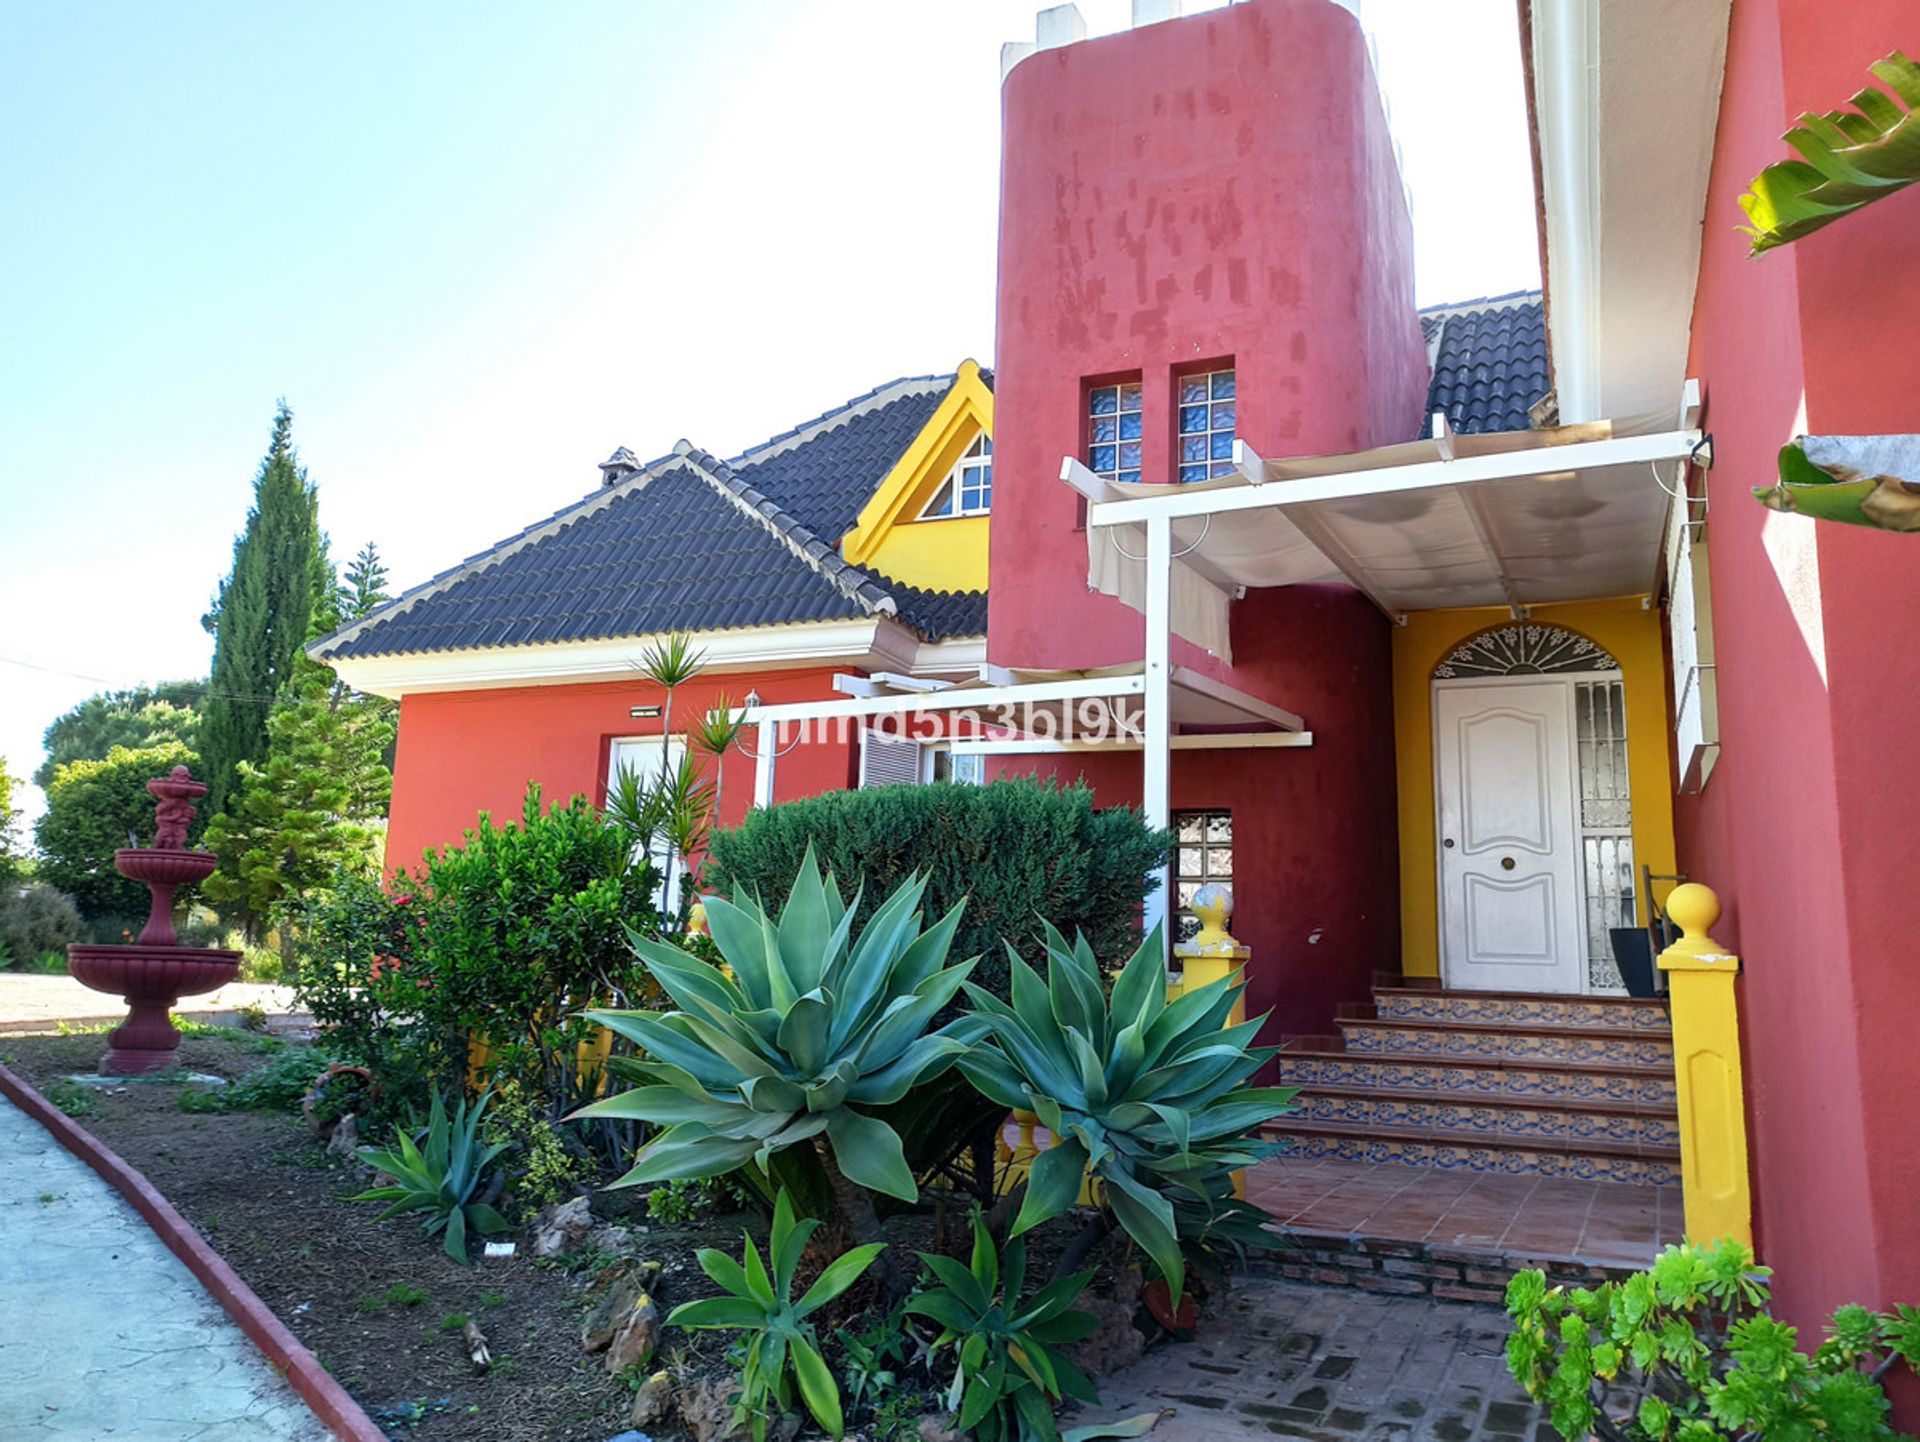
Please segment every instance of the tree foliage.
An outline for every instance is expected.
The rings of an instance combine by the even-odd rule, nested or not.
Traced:
[[[237,786],[226,811],[208,823],[204,844],[220,857],[219,867],[203,886],[205,895],[255,932],[277,904],[290,894],[322,891],[339,871],[377,873],[393,779],[386,762],[395,731],[390,703],[356,698],[328,685],[324,668],[312,667],[298,699],[277,706],[268,718],[268,749],[264,762],[241,761]]]
[[[7,767],[5,757],[0,757],[0,882],[13,875],[18,865],[16,854],[18,811],[13,799],[14,779]]]
[[[949,783],[887,786],[830,793],[752,811],[738,828],[713,832],[703,884],[724,895],[759,894],[771,907],[783,900],[811,845],[822,866],[850,884],[864,882],[865,906],[870,908],[914,874],[926,876],[924,904],[931,915],[943,915],[964,899],[966,914],[953,943],[956,955],[981,957],[974,981],[1003,997],[1007,987],[1006,945],[1025,948],[1040,941],[1042,916],[1070,935],[1083,934],[1102,963],[1115,966],[1129,955],[1138,939],[1139,907],[1149,888],[1148,873],[1164,861],[1171,837],[1147,827],[1131,808],[1095,809],[1090,788],[1015,778],[983,786]]]
[[[273,701],[294,676],[296,663],[317,622],[334,613],[336,585],[318,524],[316,491],[301,466],[291,438],[292,413],[283,400],[276,413],[269,447],[256,475],[253,506],[234,546],[232,569],[221,585],[207,622],[216,640],[200,743],[205,759],[211,812],[223,811],[239,779],[241,762],[262,763],[268,750],[268,718]]]
[[[58,767],[76,760],[101,760],[116,746],[141,749],[178,741],[191,748],[197,745],[203,682],[182,681],[101,693],[88,698],[54,720],[44,732],[45,760],[33,775],[34,784],[46,788]]]
[[[119,848],[152,844],[155,800],[145,789],[149,780],[166,775],[174,765],[186,765],[198,775],[199,757],[180,741],[170,741],[158,746],[136,749],[116,746],[103,758],[78,760],[57,768],[46,789],[47,809],[36,824],[36,839],[41,855],[37,876],[70,896],[88,921],[108,917],[144,918],[151,898],[145,885],[120,876],[114,869],[113,852]],[[204,809],[195,828],[205,821]]]
[[[391,598],[387,589],[388,573],[373,542],[368,542],[350,562],[339,590],[339,611],[342,622],[361,619]]]

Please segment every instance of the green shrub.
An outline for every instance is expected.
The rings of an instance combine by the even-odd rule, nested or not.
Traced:
[[[1279,1051],[1251,1045],[1265,1018],[1224,1026],[1244,988],[1224,978],[1168,1002],[1162,944],[1157,930],[1144,941],[1107,992],[1099,966],[1083,937],[1070,944],[1050,925],[1046,928],[1047,979],[1016,957],[1012,958],[1011,1006],[970,983],[966,989],[991,1033],[991,1043],[974,1048],[959,1065],[981,1092],[1005,1107],[1031,1107],[1058,1142],[1035,1159],[1013,1232],[1014,1236],[1073,1207],[1091,1177],[1102,1182],[1105,1206],[1163,1274],[1177,1306],[1185,1279],[1185,1243],[1206,1246],[1217,1232],[1257,1241],[1267,1213],[1232,1196],[1231,1173],[1260,1161],[1275,1149],[1253,1138],[1259,1126],[1285,1113],[1297,1089],[1242,1086]]]
[[[883,1242],[854,1247],[829,1264],[797,1302],[791,1296],[794,1275],[817,1220],[796,1221],[790,1196],[782,1189],[776,1201],[766,1262],[748,1235],[741,1263],[714,1249],[701,1249],[696,1256],[701,1268],[725,1295],[680,1304],[668,1317],[669,1324],[690,1328],[735,1330],[746,1337],[733,1423],[736,1428],[751,1422],[755,1442],[764,1442],[772,1412],[788,1413],[793,1405],[794,1381],[809,1412],[832,1438],[842,1437],[844,1426],[839,1389],[820,1352],[816,1332],[808,1318],[855,1283],[885,1247]]]
[[[1507,1345],[1508,1367],[1530,1396],[1547,1407],[1552,1428],[1567,1440],[1597,1437],[1609,1442],[1718,1442],[1727,1438],[1853,1442],[1893,1437],[1882,1380],[1897,1362],[1920,1367],[1920,1309],[1906,1305],[1879,1315],[1857,1305],[1837,1309],[1826,1329],[1827,1337],[1810,1357],[1796,1349],[1797,1330],[1766,1315],[1769,1268],[1759,1267],[1747,1247],[1725,1240],[1710,1248],[1694,1244],[1667,1248],[1648,1271],[1592,1289],[1549,1288],[1541,1270],[1519,1271],[1508,1285],[1506,1303],[1515,1325]]]
[[[285,958],[277,949],[261,946],[249,946],[244,949],[239,971],[239,979],[250,983],[279,984],[285,979]]]
[[[1148,874],[1165,860],[1171,835],[1147,828],[1137,811],[1127,808],[1095,809],[1091,789],[1016,778],[981,786],[947,783],[840,791],[751,811],[740,827],[713,833],[704,881],[725,896],[757,891],[771,907],[781,903],[810,845],[826,868],[851,886],[864,882],[866,906],[873,907],[912,874],[925,876],[928,914],[943,915],[964,899],[968,910],[953,943],[957,955],[982,958],[975,982],[998,994],[1006,995],[1005,942],[1024,948],[1037,939],[1043,915],[1067,933],[1085,933],[1096,955],[1111,966],[1126,957],[1138,937],[1140,905],[1149,888]]]
[[[224,1087],[201,1093],[190,1090],[182,1091],[180,1103],[182,1110],[199,1111],[249,1110],[300,1113],[303,1101],[331,1062],[329,1055],[317,1046],[296,1046],[280,1051],[271,1061]]]
[[[553,1121],[577,1103],[594,1078],[582,1075],[580,1047],[599,1033],[580,1013],[593,1005],[646,1005],[658,994],[630,949],[627,932],[653,933],[660,920],[652,899],[657,874],[582,797],[543,812],[535,785],[518,823],[496,828],[486,815],[460,846],[429,854],[417,874],[395,877],[388,891],[369,879],[342,872],[325,894],[288,907],[283,915],[294,937],[299,998],[329,1033],[342,1056],[373,1069],[389,1106],[423,1102],[429,1090],[454,1090],[466,1083],[470,1042],[485,1042],[488,1080],[515,1082],[539,1116]]]
[[[41,957],[50,952],[60,957],[64,971],[64,947],[82,939],[82,921],[71,899],[56,887],[39,881],[22,882],[0,879],[0,967],[42,970]]]
[[[468,1232],[492,1235],[511,1229],[511,1224],[489,1205],[473,1199],[488,1178],[494,1161],[506,1144],[483,1142],[478,1133],[489,1099],[484,1093],[471,1107],[463,1099],[450,1122],[440,1095],[435,1093],[423,1147],[404,1129],[396,1129],[396,1149],[360,1148],[360,1160],[393,1178],[392,1184],[358,1193],[349,1200],[389,1202],[382,1219],[416,1210],[427,1212],[422,1224],[428,1235],[444,1235],[444,1251],[456,1260],[466,1264]]]

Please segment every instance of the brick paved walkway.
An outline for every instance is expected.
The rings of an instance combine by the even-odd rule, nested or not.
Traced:
[[[1504,1361],[1506,1318],[1497,1308],[1311,1286],[1264,1278],[1243,1278],[1192,1344],[1168,1344],[1098,1384],[1103,1403],[1070,1423],[1126,1417],[1157,1408],[1175,1409],[1148,1435],[1156,1442],[1213,1442],[1280,1437],[1332,1442],[1558,1442],[1554,1434],[1507,1373]]]

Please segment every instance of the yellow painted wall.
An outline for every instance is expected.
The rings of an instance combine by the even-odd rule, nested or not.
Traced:
[[[993,436],[993,399],[976,362],[967,359],[959,366],[952,388],[863,508],[852,530],[841,538],[841,553],[849,562],[871,568],[892,580],[934,591],[985,591],[988,583],[989,517],[919,518],[958,461],[981,433]]]
[[[1439,975],[1437,860],[1431,676],[1433,668],[1458,644],[1478,632],[1509,623],[1510,617],[1502,607],[1413,613],[1393,637],[1396,768],[1398,781],[1403,974],[1411,976]],[[1676,870],[1665,666],[1659,612],[1643,608],[1638,597],[1532,607],[1530,620],[1574,630],[1607,649],[1620,663],[1624,685],[1635,866],[1650,865],[1656,874]],[[1645,923],[1645,898],[1638,919]]]
[[[987,589],[989,519],[985,516],[967,516],[931,520],[897,521],[889,527],[866,564],[888,578],[930,590],[983,591]]]

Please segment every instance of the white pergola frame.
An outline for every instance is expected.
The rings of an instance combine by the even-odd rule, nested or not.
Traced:
[[[1175,750],[1274,749],[1312,746],[1313,737],[1300,716],[1198,672],[1170,664],[1170,645],[1164,644],[1157,668],[1151,654],[1141,673],[1061,677],[1023,682],[1002,667],[982,666],[982,684],[948,684],[937,689],[925,678],[836,675],[835,688],[847,694],[837,699],[739,707],[733,717],[756,728],[754,805],[771,806],[782,725],[839,720],[851,723],[931,712],[995,712],[1093,699],[1141,698],[1145,734],[1105,739],[1025,736],[953,737],[947,743],[956,755],[1021,755],[1134,752],[1143,754],[1143,815],[1150,826],[1169,826],[1170,753]],[[1176,689],[1240,712],[1247,723],[1273,728],[1259,731],[1173,734],[1173,694]],[[1170,909],[1171,859],[1143,908],[1147,928],[1166,922]]]
[[[1064,458],[1059,478],[1088,497],[1087,530],[1138,524],[1145,530],[1144,767],[1143,813],[1151,826],[1170,824],[1170,762],[1181,741],[1172,730],[1172,576],[1175,523],[1263,509],[1439,489],[1457,490],[1493,563],[1510,611],[1518,618],[1527,608],[1494,548],[1476,487],[1497,481],[1545,477],[1579,469],[1681,462],[1697,458],[1704,438],[1697,425],[1701,404],[1700,384],[1691,378],[1684,386],[1675,428],[1649,434],[1613,437],[1456,458],[1444,420],[1436,416],[1435,433],[1442,459],[1274,480],[1265,461],[1243,442],[1236,441],[1234,463],[1249,485],[1229,488],[1169,487],[1163,495],[1111,500],[1106,482],[1072,456]],[[1406,610],[1308,515],[1289,517],[1325,558],[1396,625],[1406,625]],[[1163,874],[1163,898],[1172,878]]]

